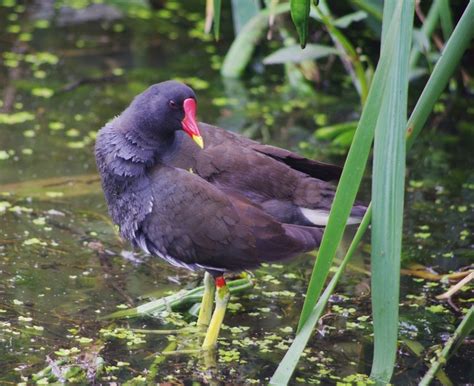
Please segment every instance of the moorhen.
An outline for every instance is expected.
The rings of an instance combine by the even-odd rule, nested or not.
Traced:
[[[283,260],[314,249],[319,245],[334,194],[334,187],[328,181],[337,179],[341,171],[339,167],[310,160],[280,148],[264,145],[220,128],[196,122],[196,96],[190,87],[175,81],[166,81],[152,86],[136,97],[122,113],[104,126],[98,133],[95,150],[97,164],[110,214],[114,222],[119,226],[122,236],[147,253],[158,256],[176,266],[194,270],[206,270],[204,294],[197,325],[209,326],[202,348],[212,348],[216,343],[229,296],[223,274],[230,271],[240,271],[258,267],[261,263]],[[357,223],[366,209],[360,205],[353,208],[349,223]],[[217,288],[215,309],[212,315],[213,284]]]

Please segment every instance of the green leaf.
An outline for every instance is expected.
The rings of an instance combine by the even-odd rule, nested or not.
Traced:
[[[325,1],[321,1],[320,5],[316,8],[317,12],[316,18],[319,18],[326,28],[336,47],[340,52],[339,56],[349,74],[356,89],[360,96],[362,106],[366,102],[370,80],[362,64],[361,58],[354,46],[346,36],[336,27],[335,22]]]
[[[289,62],[298,63],[302,62],[306,60],[313,60],[329,56],[330,55],[338,55],[339,51],[333,47],[323,45],[313,44],[308,44],[304,50],[303,50],[297,45],[282,48],[271,54],[264,59],[263,63],[267,65],[276,64],[284,64]]]
[[[449,2],[449,0],[436,0],[439,4],[440,16],[441,26],[443,34],[444,40],[448,40],[453,30],[453,24],[451,8]]]
[[[340,146],[345,148],[349,147],[353,139],[354,135],[354,131],[347,131],[338,135],[337,135],[333,142],[334,145]]]
[[[431,366],[429,370],[422,379],[419,384],[419,386],[425,386],[429,385],[431,381],[436,375],[441,367],[446,363],[448,359],[456,350],[463,341],[469,334],[474,328],[474,305],[467,313],[457,328],[453,335],[446,343],[443,349],[437,358],[433,361]]]
[[[221,13],[221,9],[222,3],[221,5],[221,0],[213,0],[213,11],[214,9],[213,18],[213,26],[214,36],[216,40],[219,40],[220,36],[220,27]]]
[[[405,170],[405,131],[407,120],[408,76],[410,47],[411,43],[414,11],[414,0],[400,2],[394,0],[385,2],[384,23],[395,19],[400,25],[399,35],[394,43],[389,45],[394,53],[387,80],[387,88],[384,94],[381,108],[375,130],[372,190],[373,213],[372,224],[372,256],[371,260],[372,302],[374,333],[374,352],[371,378],[384,383],[389,383],[392,375],[396,357],[398,330],[398,311],[404,192]],[[382,42],[382,46],[389,44],[387,34],[383,34],[385,38]]]
[[[367,18],[367,13],[363,11],[358,11],[344,16],[333,21],[335,22],[333,23],[335,27],[343,29],[349,27],[353,22],[357,22],[363,20]]]
[[[270,13],[270,9],[263,9],[258,15],[254,17],[244,26],[239,34],[233,42],[225,57],[221,71],[222,77],[237,78],[241,76],[252,56],[255,47],[264,35],[266,29],[268,24],[268,18]],[[287,12],[290,10],[289,4],[285,3],[277,6],[271,9],[272,15],[276,15]]]
[[[259,0],[232,0],[232,13],[234,29],[236,35],[238,35],[245,24],[251,19],[258,14],[261,8]]]
[[[356,130],[358,123],[357,121],[348,121],[350,122],[345,122],[333,125],[322,127],[316,130],[315,135],[316,138],[324,140],[329,140],[342,134],[348,131],[354,132]]]
[[[298,331],[303,327],[320,294],[329,271],[334,256],[341,239],[365,169],[369,154],[376,124],[389,73],[390,65],[394,59],[394,52],[393,48],[400,31],[399,21],[400,15],[394,17],[390,25],[390,33],[388,37],[387,44],[383,47],[381,57],[375,73],[373,83],[370,89],[367,102],[361,116],[336,192],[333,204],[331,208],[329,220],[323,236],[317,259],[313,269],[298,327]]]
[[[470,2],[445,47],[444,54],[437,63],[425,88],[409,119],[407,126],[407,150],[411,147],[426,121],[437,99],[453,73],[463,54],[469,45],[472,36],[474,32],[471,27],[474,16],[474,2]],[[271,384],[287,384],[294,370],[311,334],[306,331],[317,320],[312,313],[319,312],[319,300],[317,308],[313,308],[308,319],[308,327],[304,326],[305,333],[301,334],[304,339],[296,337],[292,345],[280,364],[271,380]],[[327,303],[326,292],[332,293],[344,267],[348,262],[353,252],[369,223],[371,218],[372,207],[370,204],[350,247],[341,265],[321,298]],[[382,58],[376,70],[388,64]],[[377,84],[380,80],[377,73],[373,82]],[[321,258],[321,249],[318,257]],[[382,55],[386,52],[382,49]],[[370,94],[368,99],[372,100]],[[394,34],[389,34],[389,38]]]
[[[409,149],[422,128],[433,108],[439,96],[446,86],[450,78],[457,67],[463,54],[469,45],[474,35],[474,28],[472,28],[474,21],[474,2],[470,1],[450,38],[444,47],[443,52],[435,66],[431,75],[412,113],[408,122],[407,143]]]
[[[413,45],[412,50],[410,56],[410,67],[413,68],[416,66],[422,52],[423,53],[427,53],[430,47],[430,39],[436,27],[437,23],[439,19],[439,8],[440,2],[437,0],[432,3],[432,4],[422,25],[420,29],[415,31],[414,40],[415,44]]]
[[[351,0],[351,4],[352,3],[361,9],[365,11],[373,17],[378,21],[382,21],[382,2],[378,0]]]
[[[296,28],[299,37],[301,48],[305,48],[307,42],[308,34],[308,29],[310,14],[311,0],[290,0],[291,13],[291,17]]]
[[[269,385],[285,385],[289,383],[291,377],[313,331],[315,326],[326,306],[330,296],[334,291],[337,283],[345,268],[351,259],[370,222],[371,214],[371,208],[369,207],[366,213],[342,262],[324,292],[311,312],[306,323],[295,338],[271,379]]]

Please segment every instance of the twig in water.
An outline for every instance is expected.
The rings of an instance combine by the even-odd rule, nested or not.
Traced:
[[[68,84],[59,90],[54,93],[57,94],[69,92],[77,88],[82,85],[89,84],[103,83],[108,82],[112,82],[116,81],[120,78],[122,78],[120,76],[112,75],[105,75],[107,76],[97,77],[93,77],[83,78],[72,82]]]

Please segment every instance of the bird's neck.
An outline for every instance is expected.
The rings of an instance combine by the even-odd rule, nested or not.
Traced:
[[[122,133],[123,142],[137,158],[141,159],[143,163],[148,165],[158,163],[170,152],[173,152],[176,146],[176,142],[174,133],[170,135],[158,137],[156,136],[149,136],[140,131],[128,130]]]
[[[100,170],[114,178],[124,179],[128,179],[140,178],[145,175],[150,168],[155,168],[162,164],[166,164],[166,159],[171,155],[180,147],[174,135],[172,137],[159,139],[155,138],[150,139],[143,135],[141,131],[135,131],[129,127],[125,130],[122,126],[117,125],[118,122],[112,121],[105,127],[99,133],[96,146],[96,156]]]
[[[156,162],[165,157],[167,153],[174,151],[176,146],[176,138],[174,130],[168,131],[161,128],[157,127],[157,123],[144,116],[137,116],[136,113],[126,110],[121,116],[119,130],[122,134],[124,139],[131,148],[134,148],[137,154],[147,154],[148,160]]]

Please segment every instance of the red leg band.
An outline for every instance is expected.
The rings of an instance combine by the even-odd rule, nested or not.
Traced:
[[[215,284],[217,288],[220,288],[226,286],[226,282],[223,276],[218,276],[220,277],[215,278]]]

